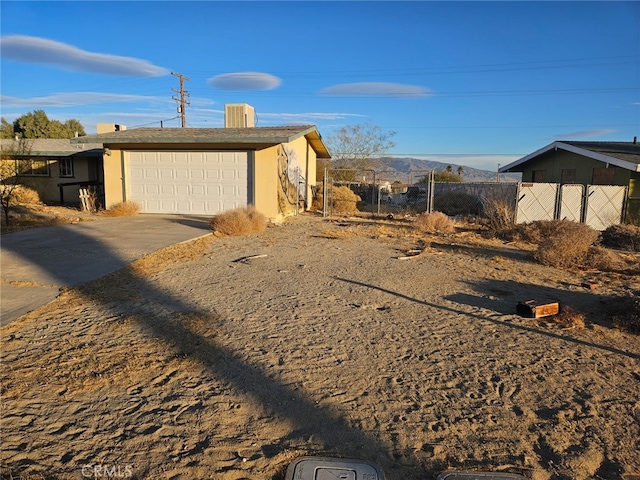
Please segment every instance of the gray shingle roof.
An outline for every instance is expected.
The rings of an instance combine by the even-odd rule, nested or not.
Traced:
[[[582,141],[556,141],[499,169],[500,172],[520,172],[524,164],[555,148],[571,151],[575,153],[633,171],[640,172],[640,144],[633,142],[604,142]]]
[[[54,157],[59,156],[63,157],[75,155],[92,156],[102,156],[103,147],[101,143],[91,143],[81,142],[72,144],[70,139],[25,139],[26,145],[24,147],[30,156],[47,156]],[[0,148],[3,150],[17,148],[18,142],[13,139],[0,139]]]
[[[290,142],[305,135],[320,158],[328,158],[329,154],[316,127],[312,125],[299,125],[297,126],[263,127],[241,128],[142,128],[130,129],[75,138],[71,142],[76,143],[83,141],[90,142],[100,142],[105,145],[128,144],[214,144],[222,145],[226,144],[241,145],[248,147],[265,147]]]
[[[565,143],[580,148],[594,152],[600,153],[608,156],[633,163],[640,164],[640,144],[631,142],[601,142],[561,141],[561,143]]]

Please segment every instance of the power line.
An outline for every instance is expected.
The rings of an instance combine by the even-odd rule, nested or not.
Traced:
[[[180,84],[180,90],[173,89],[171,90],[175,92],[180,94],[180,98],[173,97],[171,98],[179,103],[178,112],[181,116],[181,124],[182,128],[185,128],[186,124],[185,106],[191,103],[184,98],[189,97],[189,93],[184,90],[184,81],[190,79],[181,74],[176,73],[172,71],[171,74],[172,75],[179,78]]]

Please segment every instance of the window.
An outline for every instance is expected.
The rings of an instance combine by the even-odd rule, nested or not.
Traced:
[[[49,164],[48,160],[26,159],[28,160],[16,160],[16,168],[20,176],[49,176]]]
[[[607,168],[593,168],[592,173],[592,185],[614,185],[615,167],[611,167]]]
[[[532,173],[532,181],[535,182],[544,182],[545,180],[545,170],[534,170]]]
[[[567,184],[576,183],[576,169],[562,169],[561,174],[561,183],[563,184]]]
[[[59,168],[59,177],[74,177],[74,167],[72,158],[61,158],[58,160]]]

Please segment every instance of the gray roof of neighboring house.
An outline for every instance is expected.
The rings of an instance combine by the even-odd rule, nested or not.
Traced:
[[[640,143],[632,142],[606,142],[572,141],[556,141],[538,150],[499,169],[500,172],[517,172],[522,171],[522,165],[553,149],[560,149],[571,152],[633,171],[640,172]]]
[[[105,145],[130,144],[196,144],[241,145],[253,148],[258,147],[262,148],[292,141],[300,137],[305,136],[320,158],[330,158],[330,155],[315,125],[302,125],[300,126],[262,127],[240,128],[142,128],[130,129],[87,136],[73,139],[72,143],[77,143],[83,140],[91,142],[100,142]]]
[[[72,144],[70,139],[23,139],[24,147],[19,147],[19,142],[13,139],[0,139],[0,147],[2,150],[11,149],[24,149],[21,153],[30,156],[65,157],[76,155],[102,157],[103,151],[103,145],[100,143],[78,143]]]

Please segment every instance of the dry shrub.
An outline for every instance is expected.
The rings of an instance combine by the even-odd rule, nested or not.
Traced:
[[[558,267],[569,267],[583,264],[587,257],[590,248],[597,240],[599,236],[599,232],[586,225],[566,220],[558,220],[545,222],[539,232],[546,231],[548,235],[542,235],[542,238],[534,255],[534,258],[544,265]]]
[[[441,212],[433,212],[429,213],[423,213],[419,215],[414,222],[414,227],[418,230],[425,233],[450,233],[454,231],[454,223],[448,216]]]
[[[217,215],[212,218],[209,223],[211,229],[217,234],[227,236],[241,236],[264,231],[266,229],[267,221],[266,217],[251,206],[247,206],[227,211]]]
[[[556,324],[562,328],[569,329],[581,329],[585,327],[585,315],[581,312],[569,306],[563,306],[558,314],[550,318],[552,322]]]
[[[12,201],[16,204],[29,205],[34,204],[41,203],[41,200],[39,196],[38,192],[28,187],[20,185],[16,187],[12,194]]]
[[[334,213],[358,213],[357,204],[362,198],[355,194],[352,190],[345,186],[339,186],[337,187],[333,187],[331,191],[332,199],[332,208]]]
[[[324,198],[323,193],[322,191],[318,191],[314,197],[313,199],[311,208],[314,210],[319,211],[323,211],[324,209]]]
[[[515,222],[515,209],[511,202],[502,198],[497,198],[483,198],[481,202],[483,215],[485,217],[487,226],[490,232],[495,233],[506,231],[512,228]]]
[[[606,302],[606,306],[607,312],[614,325],[621,330],[633,333],[640,333],[640,292],[631,292],[627,295],[616,297],[611,299]]]
[[[623,259],[619,253],[600,246],[591,246],[588,251],[584,262],[584,266],[594,269],[604,271],[624,271],[629,269],[630,267],[627,262]]]
[[[141,208],[139,204],[135,202],[129,201],[125,201],[114,205],[108,209],[105,210],[100,213],[101,215],[109,217],[119,217],[132,216],[138,214]]]
[[[618,225],[612,225],[603,231],[601,240],[602,244],[608,247],[633,252],[640,252],[640,226],[625,224]]]

